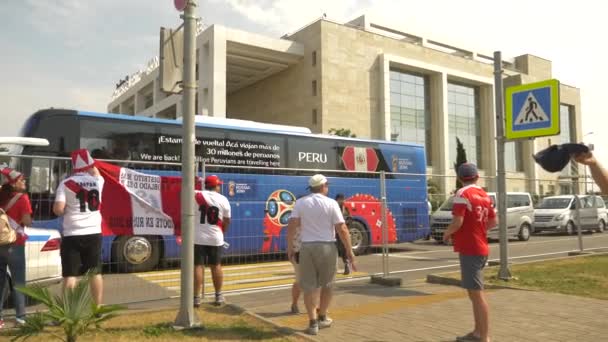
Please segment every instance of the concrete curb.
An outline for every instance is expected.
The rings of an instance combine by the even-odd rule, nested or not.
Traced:
[[[255,313],[235,304],[228,304],[227,302],[226,306],[230,306],[230,307],[254,318],[262,321],[276,328],[280,332],[288,334],[295,335],[309,341],[313,341],[317,342],[318,340],[311,336],[299,331],[292,329],[293,328],[284,327],[276,323],[271,320],[261,316]]]
[[[426,283],[454,286],[460,287],[461,283],[460,279],[453,278],[446,275],[438,274],[427,275]],[[486,289],[504,289],[521,290],[532,291],[528,289],[511,286],[490,284],[485,284],[484,287]],[[447,272],[442,274],[448,274]]]
[[[461,280],[447,275],[455,273],[451,272],[446,272],[437,274],[433,274],[427,275],[426,280],[427,283],[461,287]],[[596,253],[572,254],[568,256],[564,257],[530,261],[518,263],[518,265],[527,264],[537,263],[549,261],[553,261],[576,258],[582,258],[591,256],[595,256],[608,254],[608,252],[598,252]],[[506,289],[528,291],[535,291],[530,289],[520,287],[504,285],[487,284],[484,289]],[[514,264],[509,263],[510,267]]]

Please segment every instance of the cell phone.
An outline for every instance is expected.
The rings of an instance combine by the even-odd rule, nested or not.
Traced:
[[[298,252],[296,252],[294,256],[295,263],[298,264],[299,264],[299,257],[300,253]]]

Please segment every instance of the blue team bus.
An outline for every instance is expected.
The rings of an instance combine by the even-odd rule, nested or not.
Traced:
[[[259,124],[249,121],[208,119],[196,124],[196,159],[206,164],[206,172],[216,174],[224,180],[222,191],[230,200],[232,208],[232,224],[225,237],[230,246],[225,253],[229,255],[247,255],[284,252],[286,245],[286,224],[295,200],[307,193],[307,179],[312,174],[325,171],[331,184],[329,196],[344,193],[350,214],[349,227],[355,253],[360,254],[382,243],[379,175],[368,172],[387,171],[386,180],[388,240],[392,243],[412,241],[429,235],[425,150],[421,145],[359,139],[313,134],[307,128]],[[124,161],[120,165],[145,173],[165,175],[179,175],[179,165],[164,162],[180,162],[182,121],[61,109],[39,110],[26,120],[22,136],[45,138],[50,142],[50,146],[26,146],[20,153],[25,156],[40,156],[14,158],[13,163],[29,177],[36,226],[61,229],[59,219],[53,216],[51,208],[57,183],[70,172],[64,157],[68,157],[72,149],[87,148],[96,159]],[[120,271],[135,272],[152,270],[167,260],[179,259],[179,240],[172,236],[104,236],[103,262],[117,266]],[[151,160],[158,162],[143,165],[138,162]]]

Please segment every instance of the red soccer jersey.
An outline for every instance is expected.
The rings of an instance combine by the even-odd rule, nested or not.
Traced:
[[[491,199],[483,189],[476,185],[470,185],[460,189],[455,195],[452,213],[455,216],[464,217],[463,223],[460,229],[453,235],[454,251],[464,255],[475,255],[486,256],[489,254],[487,238],[487,220],[496,216]]]
[[[21,222],[23,215],[28,214],[32,214],[32,210],[28,194],[22,194],[21,196],[15,203],[7,212],[7,215],[16,222],[22,226],[22,222]],[[24,245],[26,240],[22,239],[17,239],[16,244],[19,245]],[[13,198],[14,196],[17,194],[13,194]]]

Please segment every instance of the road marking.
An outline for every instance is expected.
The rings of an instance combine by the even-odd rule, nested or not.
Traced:
[[[436,258],[422,257],[409,255],[405,255],[400,253],[393,253],[388,255],[391,257],[402,258],[417,260],[434,261],[441,261],[441,260]],[[378,256],[382,256],[382,254],[374,254],[372,255]]]
[[[227,265],[223,266],[224,271],[229,270],[241,270],[254,269],[274,267],[278,267],[291,266],[291,262],[265,262],[263,263],[252,264],[238,265]],[[176,270],[178,271],[158,271],[148,272],[134,273],[134,275],[148,277],[146,276],[165,275],[180,275],[182,271]]]
[[[466,292],[462,290],[428,295],[411,296],[403,297],[394,297],[388,300],[383,300],[349,306],[332,308],[330,314],[333,319],[342,320],[351,320],[363,317],[368,317],[372,315],[376,315],[385,314],[389,312],[411,307],[422,305],[428,305],[456,299],[462,299],[467,297]],[[293,328],[300,328],[307,325],[308,321],[306,314],[292,315],[286,317],[272,320],[277,324]]]
[[[292,264],[289,262],[271,262],[265,263],[223,266],[224,276],[223,291],[227,293],[235,291],[251,290],[260,288],[281,287],[289,286],[293,283],[295,276]],[[166,289],[179,292],[181,283],[181,272],[178,270],[169,270],[167,271],[143,272],[134,274],[139,278]],[[351,277],[363,277],[368,276],[368,273],[360,272],[353,272],[350,276],[345,276],[341,274],[337,274],[337,279],[345,279]],[[212,279],[210,271],[206,271],[204,281],[206,289],[212,288]],[[213,291],[206,290],[211,294]]]
[[[539,241],[534,241],[509,243],[509,248],[514,247],[524,247],[530,245],[535,245],[566,241],[577,241],[579,237],[571,237],[554,239],[550,239]],[[408,252],[393,253],[391,256],[394,254],[399,254],[406,253],[409,255],[427,254],[444,252],[453,250],[452,246],[444,246],[438,245],[434,247],[441,249],[432,250],[428,251]],[[582,236],[586,240],[596,238],[608,238],[608,234],[599,235],[595,234],[590,236]],[[498,248],[501,246],[498,244],[490,244],[489,247],[492,248]],[[425,247],[423,246],[416,246],[419,247]],[[381,254],[374,254],[377,255],[383,255]]]

